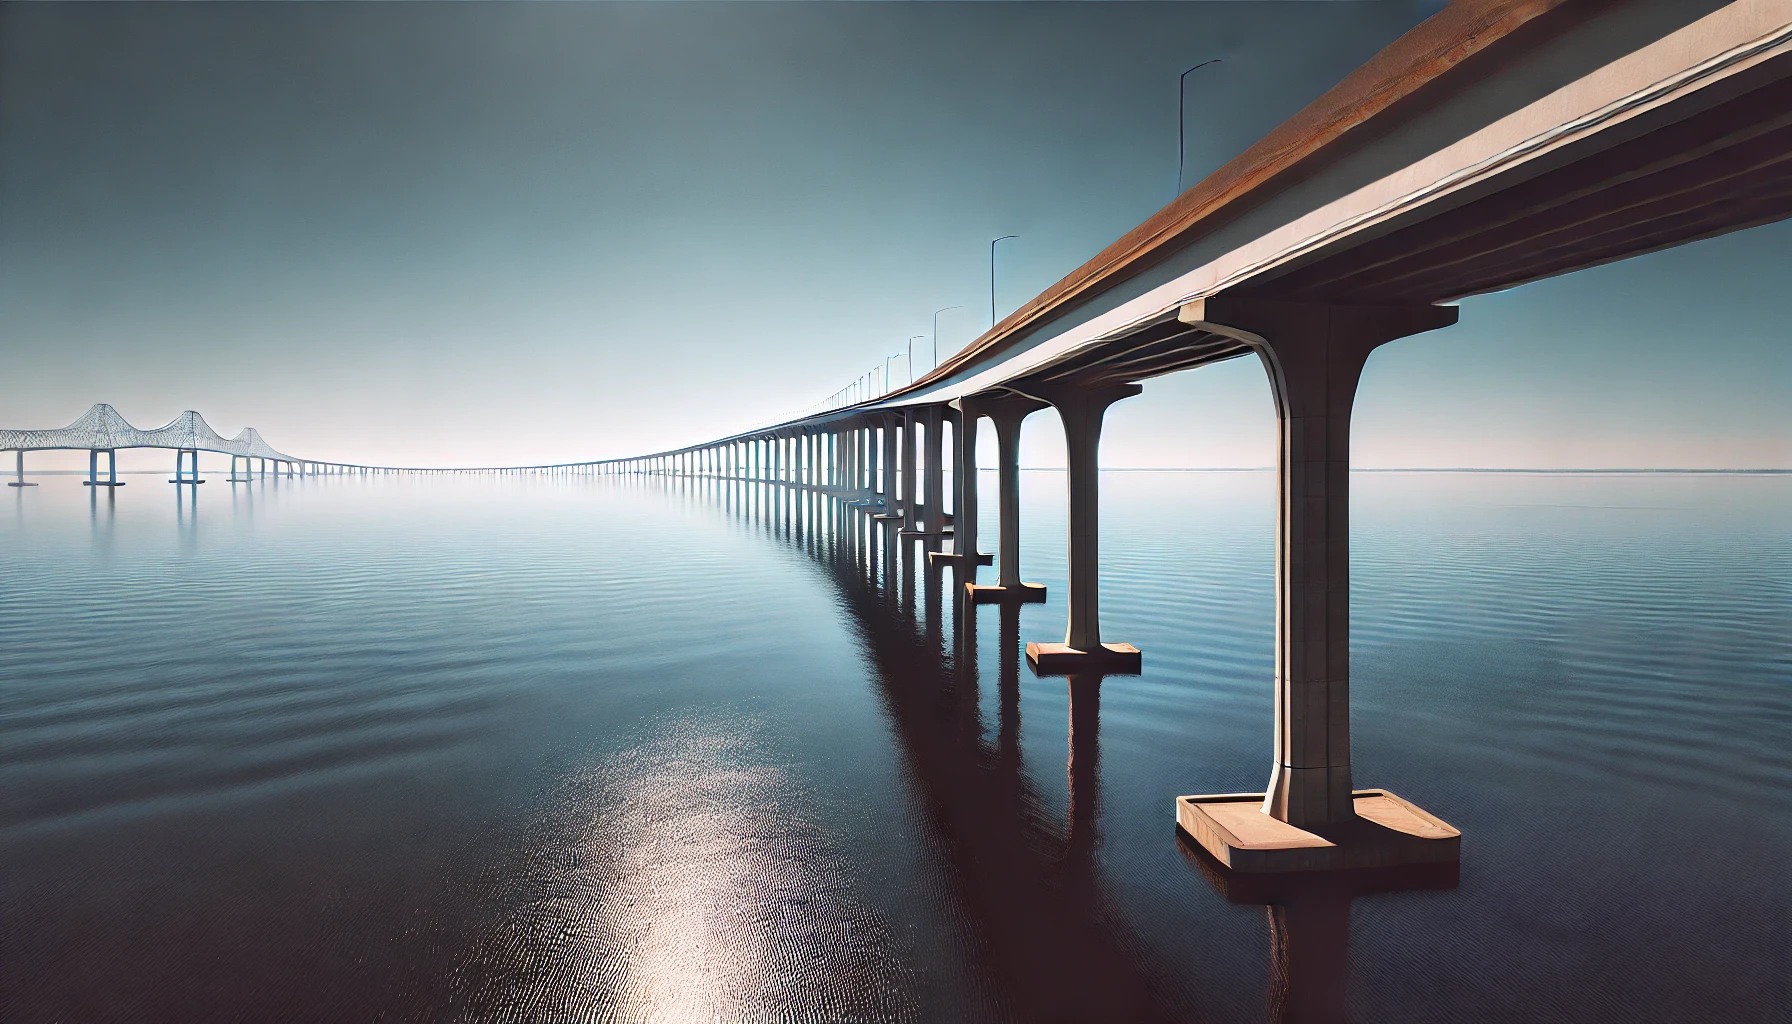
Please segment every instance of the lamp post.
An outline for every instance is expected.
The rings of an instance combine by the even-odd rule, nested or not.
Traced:
[[[936,370],[939,366],[938,347],[938,317],[940,313],[953,309],[964,308],[961,304],[936,310],[933,314],[933,330],[932,334],[933,350],[933,359],[932,368]]]
[[[995,280],[995,256],[997,243],[1003,240],[1020,237],[1016,235],[1004,235],[992,240],[990,244],[990,322],[992,330],[996,323]]]
[[[907,371],[909,375],[909,384],[912,385],[915,381],[916,377],[913,362],[913,341],[927,337],[924,335],[918,335],[912,336],[908,339],[907,353]]]
[[[1181,195],[1184,170],[1184,111],[1185,81],[1188,74],[1209,64],[1220,62],[1222,58],[1213,58],[1193,66],[1182,72],[1179,79],[1178,116],[1178,162],[1177,195]]]

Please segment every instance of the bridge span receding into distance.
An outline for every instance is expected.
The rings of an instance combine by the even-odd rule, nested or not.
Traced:
[[[1141,651],[1103,638],[1099,609],[1098,452],[1104,411],[1154,377],[1252,354],[1263,363],[1277,415],[1274,720],[1270,779],[1264,792],[1177,798],[1177,824],[1218,862],[1237,872],[1276,872],[1456,862],[1461,837],[1444,822],[1385,790],[1355,788],[1350,760],[1349,529],[1350,414],[1360,374],[1379,345],[1457,323],[1456,301],[1792,216],[1792,0],[1458,0],[1399,39],[1279,127],[917,381],[866,401],[852,388],[799,417],[695,445],[641,456],[548,466],[453,470],[353,467],[231,446],[261,443],[258,435],[161,446],[230,453],[305,472],[505,472],[698,476],[803,489],[852,508],[903,538],[937,543],[929,558],[954,566],[974,604],[1040,600],[1018,568],[1018,446],[1023,420],[1049,405],[1065,428],[1069,517],[1066,638],[1027,644],[1034,671],[1083,681],[1140,671]],[[997,583],[978,584],[976,431],[986,417],[997,432]],[[0,432],[0,446],[25,449],[15,432]],[[943,477],[953,466],[950,514]]]

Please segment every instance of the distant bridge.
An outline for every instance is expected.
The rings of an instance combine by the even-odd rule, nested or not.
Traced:
[[[1064,642],[1027,645],[1034,671],[1083,679],[1139,671],[1139,650],[1103,641],[1098,606],[1098,447],[1105,408],[1140,392],[1140,381],[1253,353],[1263,363],[1279,417],[1273,771],[1265,793],[1180,798],[1178,823],[1220,862],[1244,872],[1456,860],[1456,831],[1387,792],[1353,789],[1349,737],[1349,489],[1351,405],[1368,356],[1383,343],[1456,323],[1454,301],[1792,216],[1792,0],[1458,0],[1396,41],[1281,126],[912,385],[873,398],[850,386],[804,416],[697,445],[623,460],[465,472],[653,473],[768,482],[829,493],[908,538],[956,536],[934,559],[956,565],[973,601],[1031,601],[1042,595],[1018,571],[1018,433],[1027,414],[1052,405],[1067,432],[1068,626]],[[999,583],[978,585],[976,430],[986,416],[998,433]],[[954,465],[953,517],[947,518],[942,471]],[[274,457],[290,466],[347,469]]]
[[[110,404],[98,403],[67,427],[48,429],[0,429],[0,450],[16,452],[16,478],[9,486],[36,486],[24,480],[24,454],[29,451],[82,450],[90,452],[87,486],[110,487],[123,486],[116,473],[116,452],[121,449],[166,449],[176,452],[175,478],[169,482],[188,484],[205,482],[198,475],[197,453],[202,451],[232,455],[231,480],[242,480],[258,472],[264,478],[271,469],[276,475],[429,474],[459,473],[473,474],[589,471],[592,463],[494,467],[441,468],[387,466],[324,461],[296,457],[278,451],[268,444],[254,427],[246,427],[234,438],[225,438],[208,425],[201,414],[189,409],[164,426],[146,430],[133,426]],[[106,475],[101,479],[98,465],[100,455],[107,455]]]

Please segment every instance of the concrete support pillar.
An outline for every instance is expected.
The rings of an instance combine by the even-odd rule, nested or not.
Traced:
[[[1101,676],[1072,676],[1068,678],[1069,703],[1067,777],[1068,789],[1068,841],[1073,854],[1086,858],[1094,850],[1096,836],[1095,827],[1099,814],[1099,725]]]
[[[931,536],[937,536],[944,533],[944,480],[943,467],[944,447],[942,429],[944,419],[942,406],[930,405],[923,410],[922,416],[926,431],[922,505],[924,516],[921,526],[922,532]]]
[[[978,412],[990,418],[997,432],[998,508],[998,582],[993,588],[967,583],[971,598],[978,602],[1013,602],[1036,603],[1045,600],[1046,589],[1043,585],[1022,582],[1019,564],[1019,540],[1020,512],[1018,455],[1023,421],[1030,413],[1046,407],[1046,403],[1010,393],[1001,397],[975,399]]]
[[[1132,383],[1092,389],[1061,385],[1041,385],[1027,388],[1028,395],[1051,403],[1060,415],[1066,435],[1066,471],[1069,527],[1067,568],[1068,618],[1066,637],[1062,645],[1028,644],[1028,655],[1036,670],[1045,674],[1061,667],[1064,671],[1137,672],[1139,652],[1129,645],[1102,643],[1099,612],[1099,442],[1104,413],[1112,403],[1141,393],[1142,388]]]
[[[875,420],[867,420],[862,430],[862,449],[864,461],[862,468],[861,479],[865,500],[872,503],[876,503],[881,462],[880,455],[880,430]]]
[[[964,506],[965,480],[962,471],[964,463],[964,435],[961,412],[955,407],[949,406],[942,411],[943,419],[951,428],[952,443],[947,453],[946,462],[953,470],[952,501],[952,515],[956,524]]]
[[[90,462],[88,484],[92,488],[98,485],[97,478],[97,462],[98,450],[94,449],[90,449]]]
[[[869,431],[861,424],[854,427],[848,434],[849,444],[847,489],[849,499],[855,501],[866,500],[869,490],[867,484],[870,463]]]
[[[882,500],[885,514],[899,514],[898,495],[898,446],[897,435],[900,425],[900,414],[884,414],[880,425],[882,437]]]
[[[867,432],[863,426],[856,426],[849,432],[849,497],[854,500],[861,500],[865,495],[865,484],[867,468]]]
[[[953,403],[957,406],[953,432],[954,482],[954,552],[967,560],[973,582],[979,560],[978,488],[976,443],[979,420],[982,414],[976,398],[964,398]]]
[[[1349,424],[1355,389],[1369,354],[1384,342],[1455,323],[1455,307],[1341,307],[1222,297],[1186,305],[1179,315],[1184,322],[1247,342],[1259,353],[1268,374],[1278,416],[1276,540],[1275,755],[1263,810],[1279,819],[1305,829],[1354,819],[1349,743]]]
[[[10,483],[9,486],[22,488],[23,487],[36,486],[36,483],[29,483],[25,481],[23,473],[23,449],[15,450],[16,462],[15,481]]]
[[[919,509],[916,491],[917,477],[915,464],[917,451],[916,438],[917,418],[912,410],[905,410],[900,413],[900,455],[899,498],[902,517],[902,529],[912,531],[919,527],[918,515]]]

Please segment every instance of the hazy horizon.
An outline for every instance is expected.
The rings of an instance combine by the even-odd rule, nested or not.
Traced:
[[[942,357],[977,335],[989,322],[988,239],[1006,233],[995,296],[1000,314],[1042,291],[1175,194],[1176,75],[1201,59],[1224,58],[1188,78],[1187,184],[1197,181],[1323,91],[1437,6],[1396,4],[985,5],[7,6],[0,10],[0,363],[8,383],[0,427],[61,427],[101,400],[144,427],[194,408],[226,437],[252,424],[279,450],[324,461],[443,466],[562,462],[665,450],[737,432],[807,407],[939,324]],[[1353,453],[1362,468],[1792,468],[1792,358],[1776,301],[1791,229],[1783,222],[1465,302],[1459,326],[1390,344],[1371,359],[1356,405]],[[1157,380],[1110,412],[1102,457],[1114,467],[1264,466],[1274,459],[1274,423],[1261,367],[1241,360]],[[1029,420],[1023,457],[1034,466],[1060,463],[1062,442],[1050,413]],[[931,365],[931,338],[922,337],[916,369]]]

